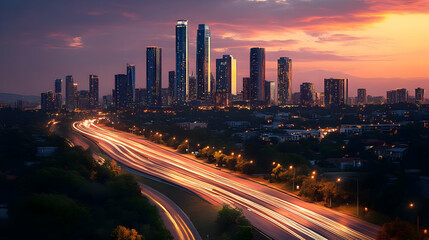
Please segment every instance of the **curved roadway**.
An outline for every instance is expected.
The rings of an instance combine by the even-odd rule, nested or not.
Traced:
[[[72,125],[74,130],[93,140],[104,152],[117,161],[134,169],[179,185],[195,193],[206,200],[214,204],[228,204],[239,207],[254,226],[273,238],[280,239],[374,239],[380,227],[351,216],[328,209],[299,199],[261,184],[218,170],[137,136],[95,124],[95,120],[87,120],[80,122],[76,122]]]

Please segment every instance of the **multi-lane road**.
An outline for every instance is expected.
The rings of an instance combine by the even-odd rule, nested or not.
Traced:
[[[204,199],[214,204],[229,204],[240,208],[253,225],[274,239],[374,239],[380,227],[354,217],[331,210],[299,199],[256,182],[216,169],[172,150],[131,134],[119,131],[100,125],[95,124],[95,119],[73,123],[73,130],[93,140],[104,152],[117,161],[131,168],[173,183],[190,190]]]
[[[153,202],[160,212],[162,217],[167,228],[171,233],[175,239],[192,240],[202,240],[198,232],[186,214],[171,200],[164,195],[152,188],[139,182],[140,189],[142,194],[146,196],[151,202]]]

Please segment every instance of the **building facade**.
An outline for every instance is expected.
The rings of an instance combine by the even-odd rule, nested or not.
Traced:
[[[357,103],[358,105],[362,105],[367,103],[367,96],[366,89],[357,89]]]
[[[305,82],[300,85],[300,104],[304,106],[311,106],[315,105],[316,101],[316,94],[315,90],[314,85],[313,83]]]
[[[277,81],[278,87],[278,105],[282,106],[283,105],[290,104],[291,102],[292,90],[292,61],[290,58],[286,57],[282,57],[278,59],[277,72],[278,77]]]
[[[328,78],[329,79],[324,79],[324,94],[325,106],[336,106],[343,105],[347,104],[348,98],[348,79],[344,79]]]
[[[176,104],[181,105],[185,105],[188,98],[189,92],[189,50],[188,27],[188,20],[178,20],[176,26],[176,64],[175,91],[175,98]]]
[[[228,107],[231,106],[232,100],[232,94],[236,94],[236,61],[232,55],[223,55],[222,59],[216,59],[216,85],[215,102],[216,106]]]
[[[274,106],[276,105],[275,98],[275,82],[273,81],[265,81],[265,98],[266,104],[270,106]]]
[[[192,101],[197,100],[197,94],[198,89],[197,78],[193,74],[189,76],[189,96],[188,101]]]
[[[74,81],[72,75],[68,75],[65,79],[66,83],[66,110],[69,111],[74,111],[75,107],[75,98]]]
[[[415,100],[416,104],[423,104],[424,102],[424,89],[422,88],[416,88],[415,91]]]
[[[168,104],[169,106],[174,105],[175,99],[174,95],[175,89],[175,71],[169,71],[168,74],[168,92],[169,90],[168,99]]]
[[[99,77],[96,75],[91,74],[90,76],[89,74],[89,109],[95,109],[99,107]]]
[[[265,84],[265,48],[251,48],[250,51],[250,102],[261,104],[265,102],[265,88],[264,90]]]
[[[127,94],[129,89],[128,88],[128,79],[126,74],[118,74],[116,75],[115,76],[115,86],[114,93],[113,95],[115,108],[118,110],[121,110],[126,108],[128,104],[128,100],[129,95]]]
[[[127,98],[126,102],[127,106],[129,106],[134,102],[135,94],[135,65],[131,64],[127,64],[127,75],[126,73],[127,81],[127,89],[126,94]]]
[[[205,101],[209,96],[211,91],[210,76],[210,56],[211,34],[208,25],[204,24],[199,24],[197,32],[197,39],[196,62],[196,78],[197,84],[196,99],[198,100]]]
[[[146,73],[147,85],[147,98],[148,98],[147,102],[149,106],[162,106],[161,86],[162,88],[162,49],[153,45],[152,47],[147,47],[146,55],[147,55]]]
[[[62,96],[62,79],[56,79],[55,82],[55,96],[54,94],[55,108],[56,110],[60,110],[62,107],[62,101],[63,103]]]

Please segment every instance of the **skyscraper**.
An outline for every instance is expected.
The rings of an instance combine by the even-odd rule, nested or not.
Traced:
[[[127,102],[126,100],[128,106],[134,102],[135,94],[135,65],[127,63],[127,75],[126,73],[127,79],[127,90],[126,94],[127,98]]]
[[[67,75],[65,79],[66,83],[66,110],[69,111],[74,111],[75,107],[75,94],[73,77],[71,75]]]
[[[168,72],[169,80],[168,89],[169,93],[168,98],[168,105],[172,105],[174,104],[174,100],[175,82],[175,71],[170,71]]]
[[[124,109],[127,107],[128,101],[128,97],[127,93],[129,89],[128,88],[128,79],[126,74],[119,74],[115,75],[115,85],[114,94],[113,99],[114,97],[114,103],[115,107],[117,110]]]
[[[292,89],[292,61],[290,58],[286,57],[282,57],[278,59],[278,64],[277,68],[278,78],[277,82],[278,86],[278,105],[282,106],[291,103]]]
[[[386,96],[386,100],[387,104],[393,104],[397,103],[397,90],[389,90],[391,91],[387,91]]]
[[[250,90],[251,92],[250,85],[250,78],[248,77],[243,77],[243,101],[249,101],[250,99]]]
[[[175,99],[178,105],[185,105],[188,98],[189,90],[189,50],[188,27],[188,20],[178,20],[176,26],[176,75],[175,82],[176,80],[175,87]]]
[[[78,101],[79,110],[86,110],[90,109],[90,104],[89,91],[85,90],[82,90],[78,91],[79,96]]]
[[[99,79],[97,75],[95,75],[91,74],[90,76],[89,74],[89,108],[92,109],[96,109],[99,105]]]
[[[348,96],[348,79],[343,79],[327,78],[329,79],[324,79],[324,86],[325,106],[335,105],[333,106],[335,106],[347,104]]]
[[[74,99],[74,108],[77,109],[79,108],[79,93],[77,89],[78,89],[78,83],[73,83]]]
[[[357,92],[357,101],[358,105],[366,104],[367,100],[367,96],[366,89],[358,89]]]
[[[270,106],[274,106],[275,104],[275,82],[273,81],[265,81],[265,92],[266,104]]]
[[[226,107],[231,106],[232,98],[232,94],[236,94],[236,61],[232,55],[223,55],[223,58],[219,59],[216,59],[216,85],[215,102],[217,106],[222,106]]]
[[[45,112],[52,112],[54,109],[54,96],[52,92],[53,91],[47,91],[49,92],[41,93],[41,110]]]
[[[424,89],[422,88],[416,88],[415,91],[415,98],[416,104],[423,104],[424,102]]]
[[[316,100],[316,94],[313,83],[305,82],[300,85],[300,104],[306,106],[312,106],[315,104]]]
[[[204,24],[199,24],[197,32],[197,43],[196,66],[196,71],[197,89],[196,98],[203,101],[206,100],[211,90],[210,87],[210,46],[211,34],[208,25]]]
[[[402,89],[398,89],[396,90],[397,92],[397,102],[400,103],[407,103],[408,101],[408,93],[407,89],[403,88]]]
[[[55,108],[58,110],[60,110],[62,106],[62,79],[56,79],[55,82],[55,96],[54,94]]]
[[[265,48],[251,48],[250,51],[250,101],[255,102],[263,103],[265,100],[265,89],[264,91],[265,83]]]
[[[189,76],[189,96],[188,100],[190,101],[197,100],[197,80],[196,78],[193,74]]]
[[[152,47],[147,47],[147,63],[146,67],[147,87],[147,96],[148,100],[147,101],[149,106],[161,106],[162,104],[161,88],[162,80],[162,52],[161,48],[154,46],[150,46]]]
[[[145,88],[136,88],[135,91],[135,100],[136,106],[140,107],[145,106],[147,106],[147,99],[148,101],[147,94],[147,89]]]

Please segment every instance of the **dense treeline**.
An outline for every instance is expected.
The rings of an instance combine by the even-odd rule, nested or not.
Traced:
[[[222,233],[221,238],[223,240],[249,240],[253,239],[253,235],[252,231],[253,227],[243,214],[239,208],[233,208],[225,204],[218,213],[218,217],[216,221],[220,233]]]
[[[150,204],[149,200],[141,195],[139,188],[132,175],[119,175],[120,168],[113,162],[106,159],[101,166],[94,159],[90,151],[86,151],[79,147],[69,147],[61,137],[46,135],[46,116],[30,112],[4,112],[3,109],[0,113],[1,120],[0,141],[0,203],[7,206],[8,210],[7,217],[1,220],[2,238],[19,239],[107,239],[132,239],[130,238],[119,238],[125,236],[142,236],[142,239],[171,239],[171,235],[165,228],[156,208]],[[37,156],[36,151],[39,146],[57,147],[56,151],[50,156],[44,157]],[[13,116],[22,118],[15,121]]]

